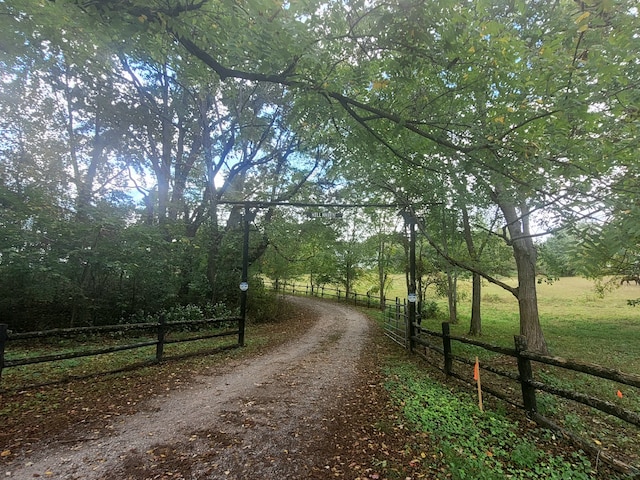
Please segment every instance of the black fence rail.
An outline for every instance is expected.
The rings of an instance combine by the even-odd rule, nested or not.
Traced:
[[[339,288],[326,286],[310,285],[308,284],[304,285],[280,281],[278,282],[272,282],[271,286],[276,291],[283,294],[314,296],[320,298],[327,298],[339,300],[358,306],[370,308],[384,308],[386,304],[386,298],[374,295],[369,292],[364,294],[353,291],[349,292]]]
[[[313,296],[321,298],[328,298],[346,302],[358,306],[383,310],[384,314],[383,328],[386,335],[394,341],[405,348],[409,348],[409,307],[406,299],[395,298],[393,302],[389,301],[384,297],[374,295],[369,292],[364,294],[353,291],[348,293],[344,290],[335,287],[311,285],[307,284],[304,285],[280,281],[271,283],[272,288],[278,292],[284,294]],[[416,319],[420,321],[420,305],[418,305]]]
[[[7,325],[0,323],[0,382],[2,378],[2,371],[8,368],[94,356],[155,346],[155,357],[146,363],[159,363],[165,359],[164,349],[166,345],[240,335],[242,318],[237,317],[213,319],[175,321],[167,322],[162,316],[158,322],[70,328],[16,333],[9,331]],[[36,339],[73,338],[84,338],[107,334],[120,334],[134,332],[152,332],[147,340],[134,343],[99,347],[92,347],[76,351],[61,352],[44,355],[25,356],[17,358],[7,353],[13,343]],[[168,334],[174,329],[199,329],[206,327],[217,331],[198,334],[197,331],[185,338],[168,338]],[[217,347],[214,351],[224,350],[240,346],[240,339],[235,343]]]
[[[508,371],[494,366],[489,363],[479,363],[479,368],[504,379],[520,383],[521,401],[514,400],[513,395],[490,384],[483,383],[482,390],[527,411],[528,415],[538,424],[560,432],[580,447],[621,472],[635,476],[640,475],[640,471],[637,466],[632,466],[610,455],[592,441],[581,437],[557,424],[538,412],[537,400],[538,392],[544,392],[581,404],[617,418],[636,427],[640,427],[640,414],[585,393],[577,392],[539,381],[534,380],[534,363],[558,368],[608,380],[617,384],[632,387],[640,392],[640,376],[594,364],[553,356],[543,355],[528,351],[526,336],[514,336],[515,349],[508,348],[450,334],[449,323],[442,323],[442,332],[426,330],[419,324],[413,324],[414,334],[410,339],[410,345],[413,351],[446,374],[469,384],[474,384],[469,374],[476,361],[454,354],[452,345],[457,343],[469,345],[512,358],[515,371]],[[465,365],[465,374],[461,374],[453,368],[455,364]],[[434,363],[433,351],[443,358],[441,364]]]
[[[442,331],[427,330],[421,323],[419,318],[411,325],[409,321],[407,300],[396,298],[395,303],[389,304],[385,302],[384,328],[385,334],[404,347],[419,355],[427,362],[450,376],[470,385],[476,385],[471,380],[475,360],[454,353],[453,344],[464,344],[497,354],[503,360],[498,367],[487,361],[479,363],[479,369],[490,373],[502,382],[483,382],[482,390],[514,406],[525,410],[530,418],[540,425],[559,432],[587,452],[619,471],[640,479],[639,465],[630,465],[610,454],[591,440],[586,439],[559,425],[538,412],[538,397],[542,392],[586,406],[612,416],[635,427],[640,427],[640,414],[589,394],[570,390],[534,379],[535,365],[540,370],[547,367],[554,367],[607,380],[636,389],[635,396],[640,395],[640,376],[594,364],[528,352],[526,336],[514,336],[514,349],[495,345],[469,338],[451,335],[449,323],[442,323]],[[333,288],[312,288],[302,285],[287,284],[273,285],[278,292],[331,298],[356,303],[361,306],[368,306],[356,300],[364,296],[353,293],[347,298],[343,291]],[[515,394],[513,388],[505,390],[504,384],[520,385]],[[456,366],[464,366],[463,374]],[[506,363],[505,358],[513,360]]]

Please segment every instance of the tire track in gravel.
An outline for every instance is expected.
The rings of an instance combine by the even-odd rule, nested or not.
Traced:
[[[358,361],[369,335],[369,322],[363,315],[344,306],[307,298],[289,298],[292,304],[312,308],[319,317],[305,335],[268,353],[244,360],[225,374],[197,378],[189,387],[152,400],[150,408],[131,416],[117,419],[110,436],[67,445],[45,446],[6,473],[8,478],[24,479],[38,477],[73,480],[177,478],[190,479],[308,478],[311,472],[321,471],[322,453],[315,451],[315,445],[322,444],[332,419],[330,413],[349,392],[349,386],[355,379]]]

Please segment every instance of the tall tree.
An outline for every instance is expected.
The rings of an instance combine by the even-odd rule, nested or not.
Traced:
[[[224,80],[233,78],[250,82],[277,83],[298,94],[298,98],[338,121],[338,127],[359,128],[397,156],[399,165],[412,165],[427,170],[441,167],[444,158],[459,157],[452,175],[468,174],[477,184],[476,191],[499,206],[504,216],[504,239],[512,247],[518,268],[519,287],[509,289],[519,301],[521,329],[533,349],[544,351],[546,346],[538,318],[535,283],[536,252],[531,224],[536,212],[548,212],[553,221],[578,216],[597,204],[599,193],[609,191],[616,166],[638,161],[631,156],[639,142],[633,126],[623,121],[638,97],[638,36],[637,8],[632,1],[604,2],[477,2],[472,4],[450,0],[435,2],[332,2],[248,3],[241,6],[207,1],[153,5],[140,1],[96,0],[85,7],[117,29],[145,29],[150,34],[169,35]],[[266,43],[275,48],[261,48]]]

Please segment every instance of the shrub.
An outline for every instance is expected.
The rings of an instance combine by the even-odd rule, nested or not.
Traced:
[[[252,321],[256,323],[273,323],[282,319],[286,313],[286,305],[284,301],[275,294],[266,290],[262,282],[255,281],[251,287],[249,293],[250,297],[249,308],[248,312]]]
[[[434,301],[430,301],[422,303],[421,308],[421,314],[422,318],[428,319],[432,319],[439,318],[442,313],[438,304]]]
[[[129,324],[138,323],[153,323],[158,322],[163,316],[166,322],[191,321],[197,321],[205,319],[224,318],[231,317],[239,313],[232,311],[225,303],[217,303],[215,304],[207,304],[200,306],[191,304],[185,305],[178,305],[163,309],[154,313],[146,314],[143,312],[139,312],[127,318],[120,318],[120,324],[125,323]],[[199,330],[203,325],[186,325],[178,328],[178,330],[189,331]]]

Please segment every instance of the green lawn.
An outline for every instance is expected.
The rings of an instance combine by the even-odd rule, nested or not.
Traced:
[[[550,285],[545,283],[538,284],[538,299],[541,324],[549,347],[554,355],[582,360],[617,368],[630,373],[640,373],[640,307],[627,306],[627,299],[640,298],[640,285],[626,285],[613,289],[602,296],[597,293],[593,282],[583,278],[571,277],[562,279]],[[483,340],[513,347],[513,336],[519,332],[517,300],[507,291],[485,281],[483,285],[482,300]],[[451,328],[455,335],[464,335],[468,331],[471,308],[471,284],[467,281],[459,281],[460,298],[458,307],[459,323]],[[403,276],[396,276],[388,297],[406,297]],[[427,296],[438,303],[444,315],[447,310],[446,298],[434,297],[434,290],[428,290]],[[435,329],[439,328],[440,320],[447,320],[445,315],[442,319],[427,321]],[[515,279],[506,279],[507,283],[515,285]]]

